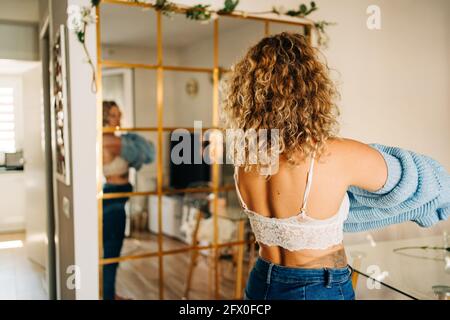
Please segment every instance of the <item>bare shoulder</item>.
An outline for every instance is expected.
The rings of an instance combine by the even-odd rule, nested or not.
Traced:
[[[328,149],[335,153],[347,158],[358,157],[362,157],[363,159],[368,158],[375,156],[376,157],[381,156],[378,151],[367,144],[353,139],[348,138],[344,138],[338,137],[340,138],[330,138],[327,144]]]
[[[375,191],[381,188],[384,184],[387,178],[387,167],[384,159],[380,152],[367,144],[353,139],[345,138],[332,138],[327,144],[327,150],[325,154],[332,154],[338,163],[341,169],[346,175],[348,178],[348,184],[357,186],[370,191]]]

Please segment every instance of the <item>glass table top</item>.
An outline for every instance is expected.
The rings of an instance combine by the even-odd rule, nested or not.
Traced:
[[[444,249],[449,247],[449,238],[448,234],[439,236],[418,238],[404,240],[373,242],[369,244],[346,245],[346,250],[349,263],[355,271],[368,278],[367,285],[368,289],[375,289],[378,282],[413,299],[450,299],[450,251]]]

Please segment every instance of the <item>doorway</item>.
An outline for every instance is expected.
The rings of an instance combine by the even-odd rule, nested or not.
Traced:
[[[55,230],[53,196],[53,175],[52,164],[49,65],[49,23],[45,23],[39,35],[37,23],[22,24],[20,29],[26,28],[32,37],[39,40],[36,58],[26,60],[0,59],[0,189],[2,193],[2,206],[0,213],[0,299],[28,299],[37,300],[56,299]],[[14,31],[14,22],[9,26]]]

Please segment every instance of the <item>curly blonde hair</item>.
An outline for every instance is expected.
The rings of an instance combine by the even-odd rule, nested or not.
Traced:
[[[325,143],[328,139],[337,135],[339,129],[337,118],[340,113],[335,102],[338,95],[334,84],[329,77],[329,69],[326,64],[320,61],[317,49],[311,46],[306,38],[299,34],[283,32],[279,34],[266,37],[249,49],[244,58],[233,66],[231,73],[225,81],[225,93],[222,103],[223,112],[222,116],[227,128],[248,130],[271,129],[279,129],[279,145],[278,154],[284,155],[288,162],[295,165],[315,152],[316,156],[320,157],[325,149]],[[253,165],[246,161],[244,163],[245,171],[249,171]],[[268,149],[270,149],[270,141],[267,141]]]
[[[112,100],[104,100],[103,103],[103,109],[102,107],[103,115],[103,127],[108,127],[109,125],[109,116],[110,112],[113,107],[117,107],[118,109],[118,106],[116,102]]]

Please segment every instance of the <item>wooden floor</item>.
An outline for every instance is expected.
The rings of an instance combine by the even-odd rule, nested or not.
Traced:
[[[0,300],[30,299],[47,300],[47,294],[44,289],[44,282],[45,272],[43,268],[29,260],[26,255],[26,247],[0,249]],[[147,258],[120,263],[116,285],[117,293],[123,297],[135,299],[159,299],[159,287],[158,258]],[[164,257],[164,299],[183,299],[191,253],[187,252]],[[209,270],[211,263],[205,249],[198,259],[198,263],[193,274],[191,289],[189,293],[189,299],[214,299],[213,293],[212,274]],[[220,270],[220,299],[234,299],[234,292],[236,268],[229,253],[223,250],[219,266]],[[126,239],[122,251],[122,255],[153,251],[157,251],[157,239],[155,235],[147,233],[136,237]],[[187,244],[169,237],[164,237],[164,249],[173,249],[187,246]],[[25,233],[0,235],[0,242],[15,240],[20,240],[25,243]],[[245,283],[248,272],[247,251],[245,251],[244,271],[243,275]]]
[[[0,249],[0,300],[47,300],[47,294],[44,289],[45,279],[44,281],[45,273],[44,268],[29,260],[26,255],[26,247],[20,247],[18,248]],[[0,243],[6,241],[19,240],[25,243],[25,233],[17,233],[15,234],[0,234]]]
[[[126,298],[139,299],[159,299],[159,291],[158,258],[146,258],[142,259],[127,261],[120,263],[116,283],[117,294]],[[183,300],[191,252],[163,256],[164,284],[164,299]],[[191,289],[189,293],[189,299],[214,299],[213,284],[209,285],[213,275],[209,270],[211,263],[205,249],[203,254],[199,256],[197,265],[193,274]],[[230,252],[223,251],[219,266],[220,272],[220,299],[234,299],[235,281],[236,268],[232,261]],[[155,235],[147,234],[126,239],[122,251],[122,256],[142,252],[157,251],[157,239]],[[164,250],[184,247],[188,245],[169,237],[164,237]],[[244,254],[245,258],[243,274],[244,286],[248,273],[248,254],[246,249]]]

